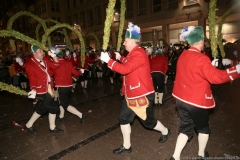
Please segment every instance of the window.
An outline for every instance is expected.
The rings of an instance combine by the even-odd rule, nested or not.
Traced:
[[[96,17],[95,15],[96,19],[96,24],[98,25],[102,24],[101,10],[101,7],[99,6],[98,5],[95,9],[95,13]]]
[[[161,0],[152,0],[152,12],[156,12],[161,11]]]
[[[93,14],[92,10],[88,10],[88,26],[93,26],[94,25]]]
[[[77,0],[73,0],[73,6],[76,6],[77,2]]]
[[[74,24],[79,24],[78,14],[77,13],[73,15],[73,20]]]
[[[60,12],[59,2],[56,2],[56,12]]]
[[[138,15],[145,15],[146,13],[146,0],[138,0]]]
[[[103,17],[106,17],[106,11],[108,7],[108,3],[105,3],[103,6],[104,10],[104,14]]]
[[[70,0],[67,0],[67,8],[70,8]]]
[[[167,9],[177,9],[178,7],[178,0],[167,0]]]
[[[133,17],[133,0],[127,0],[126,3],[126,18],[130,18]]]
[[[186,6],[191,5],[198,3],[198,0],[185,0],[185,4]]]
[[[51,9],[54,13],[55,11],[55,5],[54,1],[51,1]]]
[[[86,26],[85,14],[84,10],[83,12],[80,12],[80,26],[83,28],[87,27]]]

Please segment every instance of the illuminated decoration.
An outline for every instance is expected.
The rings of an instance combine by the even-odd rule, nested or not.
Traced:
[[[108,7],[106,10],[106,16],[104,28],[103,44],[102,49],[105,50],[106,50],[109,42],[110,33],[111,29],[111,25],[113,20],[114,15],[113,12],[114,14],[114,9],[116,2],[116,0],[109,0]]]
[[[122,37],[124,25],[125,19],[126,6],[125,2],[126,4],[126,0],[120,0],[121,2],[120,15],[120,19],[119,30],[118,34],[117,49],[116,47],[117,51],[120,51],[120,49],[122,42]]]

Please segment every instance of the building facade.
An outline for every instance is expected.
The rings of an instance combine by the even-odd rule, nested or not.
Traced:
[[[207,0],[126,0],[126,8],[124,34],[127,27],[128,22],[132,22],[140,27],[142,36],[141,41],[143,43],[149,43],[153,45],[161,45],[161,39],[169,43],[179,43],[179,36],[183,27],[190,26],[197,26],[198,25],[203,26],[207,37],[209,37],[208,22],[207,17],[208,19],[209,1]],[[107,6],[109,0],[35,0],[36,3],[28,8],[29,11],[44,19],[50,18],[56,20],[61,23],[66,23],[80,30],[80,31],[84,37],[86,45],[97,49],[97,43],[95,38],[87,33],[94,33],[99,40],[101,45],[103,41],[103,32]],[[227,42],[233,42],[240,38],[240,31],[238,27],[240,23],[239,7],[228,16],[222,29],[223,37]],[[114,17],[111,28],[111,34],[109,44],[112,47],[116,47],[118,34],[120,10],[120,0],[117,0],[115,8]],[[217,14],[218,18],[217,21],[219,22],[223,14],[232,6],[239,2],[236,0],[218,0],[217,5],[218,9]],[[40,23],[31,17],[26,17],[26,30],[24,34],[36,39],[36,26]],[[64,48],[65,42],[64,35],[56,31],[51,34],[52,45],[58,45]],[[69,31],[68,33],[74,49],[81,47],[80,43],[77,37],[73,32]],[[22,42],[18,45],[24,51],[29,51],[30,49],[29,44]],[[40,39],[44,32],[42,26],[39,31],[39,35]],[[55,23],[47,22],[48,27],[52,26]]]

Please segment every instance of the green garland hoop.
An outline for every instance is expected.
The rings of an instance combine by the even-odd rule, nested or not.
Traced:
[[[126,0],[120,0],[121,4],[120,15],[120,20],[119,29],[118,36],[117,47],[117,51],[120,51],[120,49],[122,42],[122,37],[124,25],[125,19],[126,6],[125,2],[126,4]]]
[[[65,29],[61,30],[63,31],[56,31],[64,35],[66,43],[66,47],[69,48],[73,49],[73,47],[70,39]]]
[[[91,32],[88,32],[85,36],[85,41],[86,43],[86,38],[91,35],[94,37],[97,42],[97,48],[100,49],[100,43],[98,38],[95,33]]]
[[[28,96],[28,93],[24,90],[22,90],[12,85],[7,84],[2,82],[0,82],[0,90],[9,91],[7,92],[18,94],[19,95]]]
[[[21,39],[21,40],[33,45],[35,45],[42,49],[46,51],[48,51],[48,49],[45,45],[38,41],[17,31],[13,30],[0,30],[0,37],[15,37],[17,39]]]
[[[217,57],[218,53],[217,48],[217,40],[215,34],[216,18],[216,4],[217,0],[211,0],[209,4],[209,12],[208,16],[209,26],[209,36],[211,47],[213,57]]]
[[[62,24],[57,24],[47,29],[45,33],[42,37],[42,44],[46,44],[47,38],[51,33],[52,32],[55,30],[57,30],[59,28],[67,28],[75,33],[78,37],[81,44],[81,58],[82,66],[84,66],[85,60],[85,53],[86,49],[85,45],[84,40],[80,32],[76,29],[69,25],[69,24],[64,23]]]
[[[223,24],[228,16],[229,16],[232,11],[240,5],[240,2],[236,4],[227,10],[222,17],[221,21],[219,23],[218,27],[218,31],[217,38],[218,36],[217,40],[218,38],[218,43],[222,57],[224,58],[226,54],[225,53],[222,41],[222,30]]]
[[[102,48],[104,50],[106,50],[108,46],[110,36],[111,26],[114,14],[114,9],[116,2],[116,0],[109,0],[108,7],[106,10],[106,17],[104,27],[103,45]]]
[[[25,11],[22,11],[18,12],[10,18],[7,24],[7,30],[11,31],[12,29],[13,22],[19,17],[25,15],[25,16],[29,16],[35,19],[43,26],[44,30],[48,29],[47,28],[47,27],[43,19],[35,15],[30,12]],[[10,45],[11,45],[13,50],[16,51],[16,47],[14,41],[15,40],[10,40]],[[22,38],[21,40],[23,40]]]

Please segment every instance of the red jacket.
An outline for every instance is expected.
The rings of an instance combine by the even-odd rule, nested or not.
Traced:
[[[60,64],[60,67],[59,68],[54,70],[55,86],[58,87],[71,87],[73,84],[72,79],[72,75],[76,76],[80,76],[81,74],[81,72],[76,70],[72,65],[72,63],[71,62],[61,58],[62,59],[58,59]]]
[[[85,70],[89,70],[89,66],[88,65],[89,63],[93,63],[97,61],[99,59],[95,59],[88,57],[90,56],[85,56],[85,60],[84,67],[82,67],[81,58],[81,54],[77,56],[77,64],[78,68],[83,68]]]
[[[150,62],[151,72],[160,72],[165,75],[168,69],[168,63],[167,58],[163,55],[155,55],[155,56],[150,58]]]
[[[35,89],[37,92],[37,94],[43,94],[47,93],[48,85],[50,83],[53,88],[53,83],[52,81],[48,82],[48,76],[50,76],[49,71],[49,69],[55,69],[59,68],[59,63],[52,61],[54,62],[49,61],[47,57],[44,57],[43,61],[45,65],[45,68],[33,57],[29,58],[28,58],[25,64],[26,73],[27,73],[29,79],[30,87],[31,89]]]
[[[172,95],[179,100],[183,102],[191,105],[197,107],[206,109],[215,108],[215,102],[212,94],[211,87],[210,83],[215,84],[219,84],[227,82],[240,77],[236,70],[235,66],[225,70],[220,70],[213,66],[212,65],[210,59],[199,51],[197,48],[191,47],[190,49],[184,50],[178,60],[177,65],[176,77],[173,89]]]
[[[126,97],[128,99],[134,99],[148,95],[154,92],[153,82],[152,79],[150,71],[150,66],[148,57],[146,53],[140,46],[136,46],[126,57],[121,57],[119,61],[123,63],[122,64],[118,62],[111,59],[110,59],[108,63],[108,67],[117,72],[123,75],[123,79],[122,92]]]

